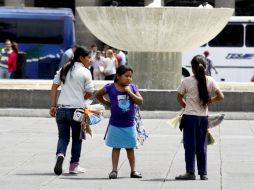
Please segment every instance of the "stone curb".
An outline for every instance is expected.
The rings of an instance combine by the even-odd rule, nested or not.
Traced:
[[[5,109],[0,109],[0,117],[41,117],[50,118],[49,111],[48,109],[22,109],[9,108]],[[180,112],[172,111],[141,111],[141,114],[142,118],[147,119],[168,119],[173,117]],[[225,114],[225,119],[228,120],[254,120],[254,113],[252,112],[220,112]],[[105,114],[105,118],[109,118],[110,112],[107,110]],[[219,112],[210,112],[210,114],[214,114]]]

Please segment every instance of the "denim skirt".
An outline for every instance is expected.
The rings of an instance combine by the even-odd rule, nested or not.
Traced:
[[[105,141],[107,146],[114,148],[133,148],[137,147],[138,143],[137,142],[137,133],[136,128],[135,126],[127,127],[119,127],[109,124],[108,129],[106,135]]]

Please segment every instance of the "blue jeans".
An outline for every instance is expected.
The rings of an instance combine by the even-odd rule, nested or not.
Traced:
[[[10,73],[9,73],[7,68],[0,67],[0,79],[9,79],[10,77]]]
[[[56,154],[62,153],[62,154],[66,155],[67,146],[68,146],[70,138],[70,129],[71,127],[72,135],[72,139],[71,158],[70,163],[74,163],[79,162],[80,154],[81,154],[82,140],[80,137],[81,127],[80,122],[77,122],[73,120],[73,114],[75,110],[76,109],[70,108],[59,108],[57,109],[56,120],[58,128],[58,139],[57,150]]]

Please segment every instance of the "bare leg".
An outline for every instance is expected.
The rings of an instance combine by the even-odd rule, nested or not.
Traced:
[[[127,155],[129,162],[131,170],[131,172],[135,171],[135,158],[134,149],[126,149],[127,153]]]
[[[119,160],[120,152],[121,149],[119,148],[113,148],[112,151],[112,169],[113,167],[112,171],[117,171],[118,165]]]

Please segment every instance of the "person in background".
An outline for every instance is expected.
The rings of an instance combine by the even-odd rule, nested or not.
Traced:
[[[63,67],[63,65],[64,65],[69,62],[74,58],[74,53],[78,46],[79,45],[74,45],[73,47],[66,50],[62,55],[61,60],[59,65],[59,69]]]
[[[119,67],[121,65],[126,65],[126,54],[122,51],[118,49],[116,49],[116,55],[121,58],[119,59],[118,63]]]
[[[92,59],[95,57],[98,50],[98,48],[96,44],[92,44],[94,45],[91,45],[90,50],[90,55]]]
[[[8,66],[8,70],[10,77],[10,79],[14,79],[15,78],[15,74],[17,66],[17,61],[18,55],[19,49],[18,51],[18,46],[16,42],[12,42],[12,46],[11,47],[13,51],[10,54],[7,60],[6,59],[6,63]]]
[[[114,80],[114,79],[116,72],[116,68],[118,67],[118,63],[116,58],[115,57],[113,53],[113,50],[111,49],[110,48],[107,52],[107,56],[105,60],[104,61],[105,68],[104,71],[105,76],[105,80]]]
[[[211,70],[213,69],[217,75],[218,73],[214,65],[210,56],[209,57],[210,53],[207,51],[206,51],[203,53],[206,59],[206,75],[208,76],[212,76],[212,74]]]
[[[92,44],[94,45],[91,45],[90,50],[90,55],[92,60],[94,60],[96,55],[96,53],[98,49],[97,45],[96,44]],[[94,69],[92,65],[91,66],[90,68],[89,68],[92,75],[93,80],[94,78],[93,71]]]
[[[11,47],[12,45],[12,44],[11,40],[7,39],[5,42],[5,46],[2,50],[1,48],[0,55],[0,79],[6,79],[10,78],[10,73],[8,72],[8,68],[7,61],[9,56],[12,52],[13,51]]]
[[[135,167],[135,157],[134,150],[137,146],[137,133],[136,128],[134,124],[135,112],[135,105],[143,105],[143,99],[136,85],[131,83],[132,81],[133,70],[129,67],[123,65],[117,68],[116,76],[114,82],[106,85],[96,93],[96,97],[98,101],[105,105],[110,107],[111,112],[111,116],[109,122],[108,128],[105,137],[106,145],[112,148],[112,170],[108,177],[111,179],[116,179],[118,172],[118,165],[120,153],[121,148],[125,148],[127,152],[127,155],[131,169],[130,178],[142,178],[142,175],[136,171]],[[109,98],[109,100],[103,97],[107,94]]]
[[[105,44],[103,47],[102,54],[102,56],[106,58],[108,56],[106,55],[108,50],[109,49],[111,48],[109,46]]]
[[[117,54],[117,50],[115,49],[113,49],[113,54],[118,64],[118,66],[120,66],[119,63],[121,62],[121,58],[119,54]]]
[[[180,125],[180,129],[183,130],[183,143],[185,151],[185,155],[186,173],[182,175],[175,177],[176,180],[196,180],[195,171],[195,155],[197,159],[198,172],[201,180],[207,180],[207,141],[208,119],[208,105],[212,104],[223,99],[224,96],[218,85],[213,78],[205,75],[206,62],[205,57],[201,55],[193,56],[191,63],[193,74],[192,76],[185,78],[177,89],[177,100],[182,108],[184,108],[184,110]],[[212,96],[212,92],[214,92],[215,96]]]
[[[252,76],[250,81],[253,82],[254,82],[254,73],[253,76]]]
[[[97,51],[95,56],[93,60],[92,58],[92,64],[91,64],[93,68],[93,72],[94,80],[104,80],[105,77],[103,71],[99,69],[102,68],[104,69],[104,59],[105,59],[102,55],[101,57],[101,52],[99,51]]]
[[[91,97],[94,90],[94,86],[92,80],[91,74],[89,70],[91,60],[90,53],[88,49],[80,46],[75,49],[73,60],[64,65],[55,75],[51,89],[51,107],[49,112],[52,117],[56,117],[56,121],[58,128],[58,141],[56,154],[57,160],[54,169],[55,174],[58,175],[62,174],[62,168],[63,162],[65,157],[68,144],[71,136],[72,138],[71,157],[69,169],[69,174],[76,174],[84,172],[84,168],[80,167],[79,162],[81,152],[82,142],[80,135],[82,131],[81,127],[81,123],[73,120],[73,114],[77,108],[84,108],[87,99]],[[61,91],[57,102],[57,90],[61,85]],[[72,130],[72,134],[70,135],[70,129]]]

